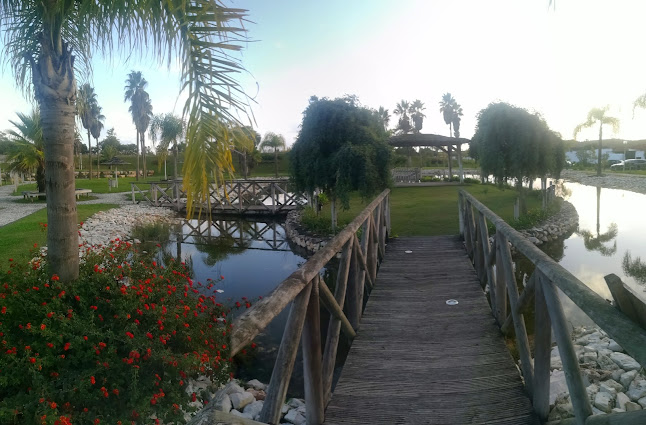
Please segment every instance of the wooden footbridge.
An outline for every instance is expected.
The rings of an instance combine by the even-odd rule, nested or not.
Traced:
[[[646,365],[646,332],[608,304],[465,191],[459,194],[460,236],[388,239],[390,228],[389,191],[385,191],[327,245],[263,299],[234,321],[231,342],[233,355],[249,344],[286,307],[291,308],[259,421],[278,425],[299,345],[302,349],[307,424],[537,424],[546,422],[549,410],[550,351],[555,340],[560,352],[575,417],[558,422],[564,424],[617,424],[634,425],[646,423],[646,410],[593,416],[557,290],[562,291],[641,364]],[[535,264],[535,270],[519,294],[510,247]],[[338,382],[334,382],[340,332],[354,340]],[[503,332],[514,336],[521,363],[519,369],[504,345]],[[338,260],[336,281],[324,283],[322,270]],[[535,314],[536,329],[530,344],[525,325],[526,314]],[[331,313],[323,341],[320,302]],[[259,423],[233,418],[211,411],[220,423]],[[487,231],[492,225],[496,230],[493,244]],[[482,289],[487,285],[490,290],[490,303]]]

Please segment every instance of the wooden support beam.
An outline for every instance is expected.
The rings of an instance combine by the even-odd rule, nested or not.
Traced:
[[[324,420],[324,410],[322,370],[321,359],[322,355],[321,344],[320,316],[319,297],[320,278],[315,278],[311,284],[312,288],[310,292],[310,297],[301,339],[302,344],[304,383],[304,387],[306,410],[306,418],[307,424],[316,425],[322,424]]]
[[[541,271],[535,271],[530,277],[523,291],[518,299],[517,312],[522,314],[531,303],[534,298],[536,275]],[[505,321],[501,327],[501,331],[507,335],[510,329],[513,324],[513,315],[508,315]]]
[[[535,306],[535,325],[534,348],[534,380],[533,403],[534,409],[542,422],[546,422],[549,414],[550,372],[551,348],[551,323],[543,293],[542,285],[536,285]],[[535,276],[541,272],[536,272],[531,276]],[[540,280],[540,276],[534,278]]]
[[[503,323],[507,316],[507,292],[504,274],[504,269],[501,252],[500,254],[502,244],[499,237],[503,233],[497,232],[496,235],[496,252],[495,259],[496,257],[495,289],[496,303],[495,301],[496,309],[494,312],[494,316],[497,320],[499,325]],[[504,248],[507,248],[506,244]]]
[[[321,299],[332,315],[333,314],[341,323],[341,328],[348,337],[352,339],[356,337],[356,333],[345,315],[342,310],[342,308],[337,302],[327,286],[324,281],[320,286],[319,291]]]
[[[498,233],[503,270],[505,283],[506,283],[510,301],[510,305],[513,318],[516,340],[521,362],[521,370],[522,370],[526,388],[531,396],[533,391],[533,366],[531,358],[531,353],[523,315],[518,312],[518,292],[517,285],[513,269],[513,262],[509,246],[506,238],[503,233]]]
[[[354,241],[354,250],[357,256],[359,261],[359,265],[363,271],[367,271],[368,267],[366,259],[361,250],[360,243],[358,239],[355,234]],[[368,273],[366,276],[369,289],[371,289],[374,287],[374,283],[371,277]]]
[[[283,335],[269,385],[267,389],[267,393],[262,410],[259,417],[260,422],[279,424],[281,411],[285,398],[290,378],[291,377],[308,306],[313,285],[309,284],[296,296],[292,305]]]

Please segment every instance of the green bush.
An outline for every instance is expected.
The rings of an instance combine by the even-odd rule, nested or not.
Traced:
[[[21,264],[9,260],[9,268],[0,271],[0,424],[114,424],[151,423],[151,414],[165,423],[184,423],[183,412],[194,410],[188,403],[203,398],[202,394],[188,394],[185,390],[189,379],[201,375],[209,376],[216,384],[229,379],[231,368],[227,344],[229,328],[226,322],[227,309],[215,300],[212,281],[204,285],[191,279],[186,265],[168,257],[161,265],[152,256],[140,254],[130,243],[118,241],[98,253],[88,249],[82,262],[79,279],[72,283],[61,283],[56,275],[47,275],[46,257]]]

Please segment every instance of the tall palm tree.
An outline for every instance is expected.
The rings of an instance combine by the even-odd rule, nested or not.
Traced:
[[[154,145],[159,140],[158,150],[160,162],[166,160],[170,146],[173,145],[173,158],[174,162],[173,179],[177,181],[178,175],[178,164],[177,160],[178,154],[178,142],[184,137],[185,131],[185,124],[181,117],[176,116],[171,113],[154,115],[151,121],[150,126],[149,134]]]
[[[417,99],[412,102],[409,108],[409,112],[410,112],[413,123],[415,133],[420,133],[421,129],[423,125],[423,119],[425,116],[422,111],[425,110],[424,103]]]
[[[137,172],[136,180],[139,180],[140,168],[140,161],[139,157],[141,151],[144,158],[144,174],[146,173],[145,152],[145,147],[142,138],[149,124],[152,113],[152,107],[149,95],[145,90],[148,84],[140,71],[131,71],[127,76],[125,88],[124,102],[131,101],[129,112],[131,113],[133,122],[136,128],[137,162],[136,168]]]
[[[439,104],[440,104],[440,111],[443,115],[444,120],[447,125],[449,125],[449,137],[453,137],[452,125],[453,123],[455,112],[457,108],[457,103],[450,93],[445,93],[442,97],[442,99]]]
[[[275,173],[275,177],[278,177],[278,162],[277,153],[280,148],[285,149],[286,145],[285,139],[282,135],[271,132],[267,132],[264,136],[259,146],[261,150],[269,149],[273,149],[274,153]]]
[[[385,131],[387,131],[387,128],[391,117],[389,113],[388,109],[386,109],[382,106],[380,106],[377,112],[377,115],[382,124]]]
[[[618,118],[613,117],[606,115],[609,109],[609,105],[602,108],[592,108],[588,113],[586,121],[576,126],[573,133],[573,136],[575,140],[579,132],[584,128],[589,128],[596,125],[598,122],[599,126],[598,162],[597,165],[597,176],[602,176],[602,147],[603,125],[610,125],[614,132],[618,131],[620,122]]]
[[[93,173],[92,160],[91,135],[91,129],[94,123],[93,121],[98,105],[97,96],[91,84],[85,83],[78,89],[77,96],[77,114],[81,121],[83,128],[85,128],[87,132],[89,154],[90,171],[89,178],[92,179]]]
[[[14,144],[9,152],[7,159],[10,165],[10,169],[22,172],[30,172],[36,168],[36,180],[38,192],[45,192],[45,164],[43,150],[43,139],[42,128],[40,122],[40,114],[36,109],[29,115],[17,113],[19,121],[10,121],[15,129],[8,130],[9,140],[14,142]]]
[[[100,171],[100,163],[99,144],[98,140],[101,132],[104,127],[103,121],[105,120],[105,116],[102,113],[102,107],[95,104],[91,111],[92,119],[91,125],[89,130],[93,138],[95,138],[97,150],[97,173],[101,172]]]
[[[26,89],[33,87],[35,100],[39,106],[43,132],[46,181],[48,226],[47,242],[50,272],[58,275],[62,281],[76,280],[79,268],[77,221],[73,163],[74,123],[76,104],[76,72],[91,74],[90,60],[96,51],[109,55],[118,50],[127,55],[145,50],[161,63],[173,63],[179,59],[182,71],[180,88],[188,94],[183,112],[188,120],[189,146],[193,159],[210,168],[208,172],[225,173],[221,167],[232,168],[230,156],[216,157],[202,158],[207,147],[204,141],[213,139],[220,122],[238,122],[239,115],[249,115],[248,97],[234,76],[244,69],[239,59],[229,53],[238,50],[247,39],[244,27],[247,11],[226,6],[222,1],[193,0],[153,1],[124,1],[102,0],[84,1],[0,0],[0,30],[4,31],[3,55],[10,63],[18,85]],[[189,202],[208,193],[208,186],[196,175],[185,179]]]
[[[400,117],[398,123],[397,129],[403,133],[407,133],[411,130],[411,126],[410,121],[408,114],[410,107],[410,105],[408,101],[403,100],[396,104],[396,108],[392,111]]]

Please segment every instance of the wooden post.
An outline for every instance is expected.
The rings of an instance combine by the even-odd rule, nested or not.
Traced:
[[[482,288],[484,289],[486,282],[485,259],[483,251],[483,244],[481,238],[482,238],[480,225],[480,221],[476,219],[475,224],[475,228],[474,249],[474,264],[478,278],[480,282]]]
[[[270,188],[272,203],[272,212],[275,213],[276,211],[276,198],[275,200],[276,194],[275,187],[275,183],[271,182],[273,183],[270,183]]]
[[[359,298],[359,286],[363,284],[362,273],[360,270],[358,255],[353,251],[350,260],[347,289],[347,303],[345,307],[348,319],[355,330],[358,330],[360,320],[361,312],[362,296]],[[361,247],[355,247],[359,249]]]
[[[382,254],[382,261],[385,256],[385,252],[386,234],[387,231],[386,226],[386,215],[387,205],[384,200],[381,205],[381,211],[379,223],[380,222],[378,235],[378,239],[380,250]]]
[[[242,194],[241,189],[241,185],[239,182],[235,185],[237,186],[237,191],[239,207],[239,211],[242,212],[243,210]]]
[[[369,217],[370,224],[368,227],[368,239],[367,252],[368,272],[371,280],[374,284],[376,278],[378,263],[378,245],[377,234],[375,226],[375,221],[372,213]]]
[[[487,226],[485,218],[482,212],[478,211],[478,220],[480,231],[479,235],[481,240],[483,261],[483,265],[485,270],[485,276],[484,274],[485,282],[484,286],[489,283],[490,289],[493,284],[493,270],[492,266],[489,261],[491,250],[489,239],[489,235]]]
[[[496,237],[496,284],[495,294],[496,296],[496,310],[494,315],[497,319],[499,326],[503,323],[507,316],[507,291],[504,276],[502,256],[500,252],[501,251],[502,243],[501,239],[502,233],[497,230]],[[506,238],[503,243],[507,243]]]
[[[533,403],[534,409],[542,422],[546,422],[549,414],[550,371],[551,343],[551,323],[543,293],[542,285],[538,284],[535,288],[535,317],[534,358],[534,382]],[[535,275],[537,280],[543,279],[536,270]]]
[[[320,277],[316,277],[311,283],[310,299],[308,304],[306,317],[301,339],[302,343],[304,383],[306,410],[306,418],[307,424],[316,425],[322,424],[324,417],[323,390],[321,359],[321,343],[320,320],[319,293],[319,285]]]
[[[341,322],[338,318],[331,314],[329,322],[322,367],[323,375],[323,383],[324,401],[326,404],[330,400],[334,367],[340,334]],[[345,303],[345,298],[348,279],[348,274],[350,270],[350,264],[354,249],[353,248],[354,238],[350,238],[344,247],[338,270],[334,298],[342,310]]]
[[[513,270],[513,262],[506,236],[499,231],[500,241],[500,252],[502,255],[502,262],[505,282],[507,287],[507,291],[509,295],[511,311],[513,318],[516,340],[521,362],[521,366],[527,389],[531,396],[533,393],[533,368],[526,329],[523,315],[518,310],[518,293],[517,284]]]
[[[137,203],[135,201],[135,187],[134,183],[131,183],[131,188],[132,202],[133,204]]]
[[[267,389],[267,395],[261,412],[259,418],[260,422],[277,424],[280,420],[281,409],[286,395],[290,377],[292,373],[302,331],[312,288],[311,282],[294,299],[283,335],[269,385]]]
[[[552,324],[554,334],[558,347],[569,391],[570,397],[573,407],[577,425],[584,425],[588,417],[592,415],[592,410],[586,390],[584,386],[579,367],[578,359],[572,344],[567,322],[555,288],[552,282],[547,279],[539,279],[536,285],[541,287]]]
[[[464,240],[465,239],[465,235],[464,210],[464,205],[465,201],[463,198],[461,192],[458,196],[458,206],[459,228],[459,233],[460,237]]]
[[[464,236],[465,240],[465,244],[468,256],[472,259],[473,257],[473,233],[472,229],[473,225],[472,214],[472,207],[470,202],[466,199],[465,206],[464,216],[465,224],[465,229],[464,227],[465,234]]]

